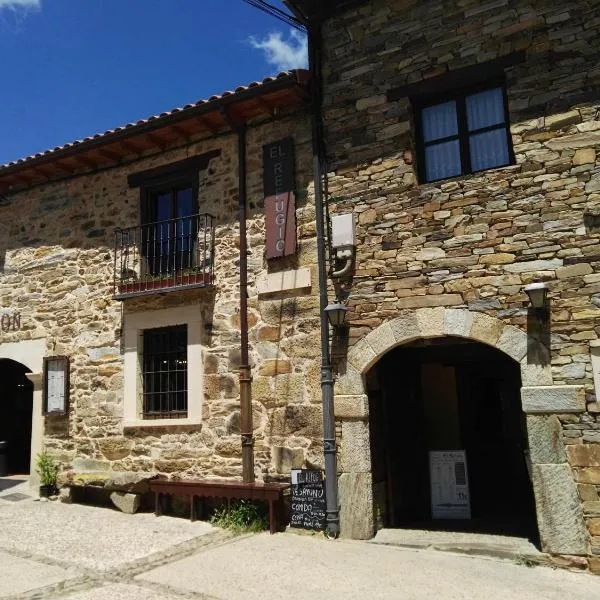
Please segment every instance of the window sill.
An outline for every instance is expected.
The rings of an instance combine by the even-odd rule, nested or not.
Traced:
[[[182,418],[180,419],[143,419],[124,421],[123,426],[124,429],[142,428],[148,428],[159,427],[163,428],[168,427],[192,426],[196,427],[202,424],[202,418]]]

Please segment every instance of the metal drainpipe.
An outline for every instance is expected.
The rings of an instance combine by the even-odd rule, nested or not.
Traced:
[[[327,535],[337,538],[340,532],[337,468],[337,448],[335,432],[334,401],[334,384],[329,345],[329,324],[325,309],[328,305],[327,278],[326,228],[324,220],[324,205],[322,192],[324,155],[323,144],[323,129],[321,115],[322,98],[321,93],[322,74],[321,69],[321,26],[318,21],[309,27],[309,67],[313,77],[313,108],[312,113],[313,145],[313,168],[315,199],[320,310],[321,356],[321,378],[323,421],[323,435],[326,487]]]
[[[240,231],[239,239],[240,297],[240,327],[241,363],[239,369],[240,401],[240,421],[242,452],[242,474],[244,483],[254,483],[255,479],[254,472],[252,401],[251,385],[252,377],[249,361],[247,294],[247,244],[246,221],[246,146],[247,130],[245,124],[237,126],[238,142],[238,171],[239,179],[238,188],[239,222]]]

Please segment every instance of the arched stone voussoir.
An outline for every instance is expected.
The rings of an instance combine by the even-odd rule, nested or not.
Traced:
[[[348,353],[347,362],[360,373],[365,373],[385,352],[380,354],[376,353],[367,340],[363,338],[353,346]]]
[[[473,313],[467,309],[446,309],[444,315],[444,335],[469,338],[473,322]]]
[[[528,343],[528,337],[525,331],[517,327],[509,325],[505,325],[502,329],[496,345],[496,348],[508,355],[516,361],[520,363],[525,357],[527,353]]]

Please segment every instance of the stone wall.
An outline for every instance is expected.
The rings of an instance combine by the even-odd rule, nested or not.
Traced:
[[[239,238],[237,186],[237,137],[233,135],[195,141],[186,146],[145,157],[129,164],[52,183],[12,195],[10,205],[0,207],[0,239],[3,263],[0,275],[1,309],[21,312],[21,331],[1,333],[3,343],[43,338],[48,355],[68,355],[71,360],[70,412],[67,418],[46,418],[44,443],[62,461],[63,479],[79,483],[132,482],[140,475],[156,474],[177,477],[241,477],[241,451],[239,431]],[[248,172],[249,316],[257,478],[278,478],[293,466],[320,464],[321,416],[318,391],[319,367],[318,298],[313,206],[310,185],[312,178],[310,120],[304,113],[248,128]],[[170,293],[117,302],[112,298],[114,229],[138,225],[140,217],[140,191],[128,188],[127,175],[172,162],[219,148],[221,152],[200,175],[199,210],[216,216],[215,288]],[[196,306],[205,326],[203,344],[204,393],[201,426],[123,428],[123,326],[129,314],[178,306]],[[267,262],[264,255],[265,230],[263,210],[262,145],[292,135],[296,148],[298,254],[292,258]],[[267,273],[307,267],[312,275],[312,287],[267,297],[258,296],[257,280]]]
[[[423,308],[455,308],[492,318],[484,329],[510,324],[525,332],[531,324],[522,287],[538,278],[548,283],[551,306],[550,363],[545,386],[584,386],[585,402],[578,411],[551,420],[564,449],[560,457],[544,458],[574,477],[587,521],[591,553],[600,554],[599,508],[600,470],[597,458],[600,428],[599,405],[595,393],[590,346],[600,336],[600,238],[597,217],[600,206],[600,44],[596,31],[600,23],[600,6],[595,2],[580,0],[566,4],[555,1],[512,2],[377,0],[363,4],[330,20],[325,26],[324,115],[330,164],[329,197],[332,212],[355,212],[357,223],[358,245],[354,277],[347,283],[351,347],[393,319]],[[523,51],[524,61],[505,69],[516,165],[435,183],[421,184],[417,181],[411,101],[407,98],[388,102],[386,91]],[[342,414],[342,453],[365,433],[345,435]],[[340,395],[358,393],[360,381],[349,392],[345,375],[336,393]]]

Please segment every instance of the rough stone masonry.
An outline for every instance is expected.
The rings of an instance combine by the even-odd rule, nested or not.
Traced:
[[[508,2],[376,0],[337,13],[324,24],[324,115],[330,171],[328,180],[331,211],[356,213],[358,225],[356,269],[349,290],[350,350],[347,369],[338,382],[336,405],[345,407],[339,416],[342,456],[348,446],[362,445],[367,461],[342,476],[342,508],[348,528],[361,537],[373,528],[357,505],[372,505],[368,458],[368,420],[361,375],[387,349],[410,336],[396,333],[416,320],[427,325],[429,335],[444,335],[452,318],[471,325],[459,327],[460,334],[508,349],[527,327],[527,300],[522,287],[537,279],[548,283],[551,306],[550,365],[523,386],[540,386],[524,395],[533,394],[539,406],[528,414],[528,432],[533,462],[539,524],[546,549],[559,553],[589,555],[592,568],[600,570],[600,486],[600,405],[595,392],[593,366],[600,330],[600,66],[600,5],[590,1],[563,2],[542,0]],[[415,131],[411,86],[511,56],[522,56],[520,62],[504,67],[515,165],[429,184],[419,183],[416,172]],[[574,534],[559,527],[566,512],[570,523],[586,521]],[[391,100],[390,89],[404,91]],[[344,512],[350,498],[353,509]]]

